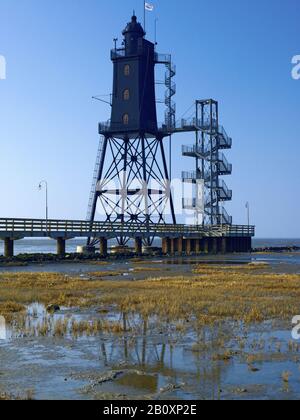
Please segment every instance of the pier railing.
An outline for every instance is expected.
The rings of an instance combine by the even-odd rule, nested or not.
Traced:
[[[60,235],[71,237],[101,237],[101,235],[112,237],[127,234],[133,236],[156,235],[159,237],[175,236],[220,237],[224,236],[233,237],[251,237],[255,236],[255,227],[244,225],[218,225],[212,226],[192,225],[152,224],[148,227],[143,225],[132,223],[104,222],[94,222],[75,220],[55,220],[33,219],[16,219],[2,218],[0,221],[0,237],[3,238],[14,236],[24,237],[51,237]]]

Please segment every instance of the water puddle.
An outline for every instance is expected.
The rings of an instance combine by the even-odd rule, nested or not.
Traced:
[[[199,327],[195,320],[172,322],[152,317],[146,319],[140,315],[114,312],[113,308],[97,308],[84,310],[61,308],[56,312],[50,314],[43,305],[37,303],[29,306],[22,319],[16,320],[10,327],[8,340],[0,342],[0,355],[2,363],[0,391],[4,385],[6,390],[20,389],[20,395],[29,389],[34,391],[36,398],[66,398],[105,399],[147,398],[162,399],[222,399],[283,398],[296,399],[300,397],[300,342],[292,341],[290,330],[268,323],[247,327],[239,322],[225,322],[213,327]]]

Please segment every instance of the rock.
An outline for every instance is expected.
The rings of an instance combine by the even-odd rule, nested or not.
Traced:
[[[111,371],[113,372],[109,372],[102,375],[93,382],[92,387],[103,384],[104,383],[113,381],[117,379],[125,373],[122,371]]]
[[[261,370],[257,368],[252,366],[249,366],[249,369],[250,371],[255,373],[260,371]]]
[[[248,390],[243,388],[239,388],[235,391],[239,394],[249,393],[248,392]]]
[[[161,387],[159,393],[165,393],[170,392],[184,388],[186,384],[184,383],[181,383],[177,384],[169,384],[162,388]]]
[[[60,311],[60,307],[59,306],[54,304],[50,304],[49,306],[48,304],[47,311],[48,312],[52,312],[52,313]]]

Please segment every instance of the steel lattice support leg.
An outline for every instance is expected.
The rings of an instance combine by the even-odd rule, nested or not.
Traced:
[[[162,137],[149,138],[142,133],[133,138],[105,137],[98,175],[97,187],[93,204],[91,224],[94,220],[98,203],[102,212],[102,218],[111,223],[124,223],[124,234],[118,238],[119,245],[126,245],[130,239],[126,233],[126,229],[134,229],[136,234],[143,233],[145,245],[151,246],[154,238],[144,234],[150,231],[151,225],[156,224],[176,223],[176,219],[167,166]],[[169,211],[172,219],[168,220],[167,211]]]

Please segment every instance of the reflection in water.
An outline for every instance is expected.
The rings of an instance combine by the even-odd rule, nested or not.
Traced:
[[[178,398],[184,397],[188,399],[191,394],[197,399],[204,395],[214,399],[220,398],[221,380],[230,366],[230,362],[226,363],[218,360],[212,362],[212,354],[218,350],[220,343],[224,338],[224,333],[221,328],[214,331],[200,329],[197,334],[177,331],[167,323],[163,324],[156,320],[139,318],[122,313],[124,335],[107,338],[102,335],[100,341],[101,354],[100,358],[106,367],[114,370],[121,368],[128,371],[116,381],[117,385],[133,389],[142,393],[156,393],[163,389],[175,391]],[[190,346],[194,342],[198,344],[194,347]]]
[[[272,323],[256,326],[246,326],[239,322],[228,322],[212,326],[200,326],[195,319],[172,322],[154,316],[147,318],[137,314],[89,311],[76,313],[65,308],[56,313],[48,313],[43,305],[35,305],[28,306],[28,313],[11,326],[11,338],[0,347],[23,346],[23,340],[15,340],[15,336],[27,339],[29,360],[37,360],[39,368],[45,356],[45,365],[48,373],[49,361],[56,355],[54,365],[57,370],[57,361],[61,360],[61,352],[66,356],[63,360],[62,369],[66,365],[65,378],[77,366],[80,371],[79,377],[91,383],[88,389],[89,397],[118,396],[159,399],[221,399],[267,395],[275,398],[290,395],[299,396],[299,367],[300,343],[291,342],[291,334],[289,330],[277,331]],[[20,377],[24,377],[23,356]],[[39,345],[32,346],[33,336]]]

